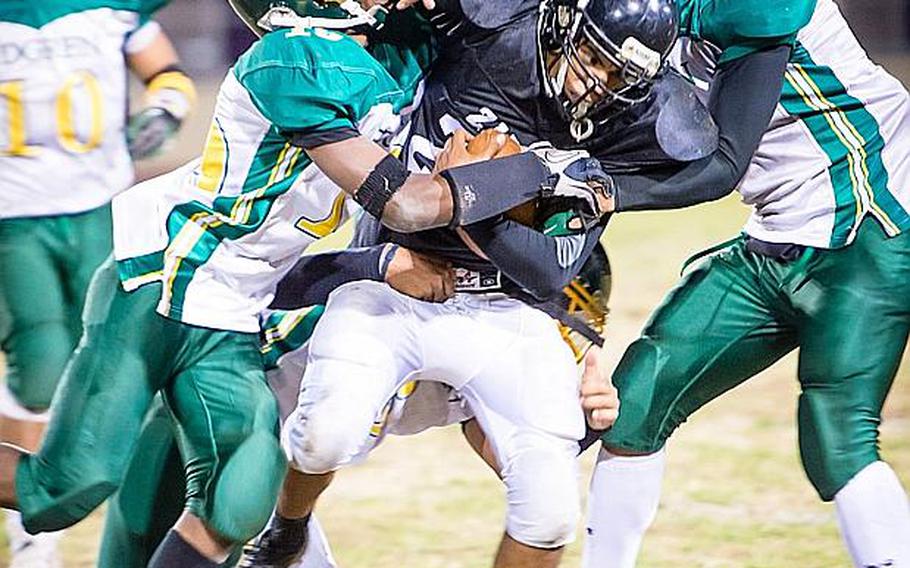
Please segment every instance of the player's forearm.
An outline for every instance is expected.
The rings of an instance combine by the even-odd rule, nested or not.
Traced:
[[[437,174],[409,173],[399,161],[391,158],[381,147],[361,135],[351,138],[307,149],[308,154],[326,175],[348,193],[370,214],[380,219],[384,225],[396,231],[405,233],[447,226],[460,226],[492,217],[537,197],[542,187],[549,183],[550,172],[533,154],[522,154],[450,168]]]
[[[172,44],[167,36],[153,20],[135,32],[125,46],[126,56],[130,69],[139,79],[145,83],[165,69],[177,66],[179,62],[179,58]]]
[[[789,46],[782,46],[770,50],[754,53],[720,66],[712,87],[709,108],[719,130],[719,147],[712,155],[677,168],[673,167],[634,175],[616,175],[616,211],[679,208],[721,198],[732,191],[745,173],[770,121],[780,96],[784,72],[790,52]]]
[[[541,193],[541,188],[549,184],[550,174],[546,167],[531,152],[446,169],[436,175],[413,174],[405,184],[388,202],[383,212],[382,223],[398,232],[409,232],[445,226],[453,227],[467,225],[491,218],[536,198]]]
[[[587,232],[568,236],[549,236],[511,220],[502,218],[497,220],[490,220],[464,227],[467,234],[496,267],[537,299],[545,300],[558,294],[581,269],[602,234],[607,222],[606,218]]]
[[[392,245],[379,245],[370,247],[350,249],[303,256],[279,283],[274,298],[269,307],[273,309],[296,309],[325,303],[331,291],[346,283],[359,280],[369,280],[382,281],[393,249]]]

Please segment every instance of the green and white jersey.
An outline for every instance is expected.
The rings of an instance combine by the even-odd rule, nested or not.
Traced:
[[[768,242],[793,243],[824,248],[840,248],[852,242],[863,218],[871,214],[891,236],[910,228],[910,96],[900,82],[868,58],[833,0],[818,0],[808,25],[799,30],[787,69],[778,107],[743,180],[738,187],[744,201],[755,208],[745,228],[748,234]],[[721,49],[703,43],[683,45],[678,56],[684,70],[708,82]]]
[[[259,315],[271,301],[276,284],[310,244],[336,230],[356,209],[356,205],[315,167],[300,146],[318,145],[360,134],[379,141],[389,138],[401,123],[397,112],[407,101],[395,80],[356,41],[337,33],[316,28],[283,29],[266,35],[238,60],[222,84],[201,161],[155,181],[131,189],[114,200],[115,252],[123,284],[127,290],[161,277],[164,287],[158,310],[164,316],[193,325],[245,332],[259,332]],[[156,211],[157,221],[149,222],[150,212]]]
[[[0,3],[0,218],[43,216],[83,212],[101,206],[132,183],[133,171],[124,135],[127,98],[127,79],[125,55],[150,14],[165,2],[161,0],[5,0]]]
[[[324,305],[318,305],[290,311],[268,310],[261,315],[261,335],[262,339],[260,348],[267,371],[279,367],[280,360],[285,356],[302,348],[312,335],[315,326],[325,309]]]

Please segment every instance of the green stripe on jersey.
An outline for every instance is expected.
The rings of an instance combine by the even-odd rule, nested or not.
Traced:
[[[180,320],[187,289],[197,269],[207,263],[223,239],[234,240],[254,233],[264,224],[275,200],[289,190],[298,175],[312,162],[302,149],[291,145],[273,127],[266,136],[255,155],[240,194],[232,197],[220,196],[215,198],[211,207],[195,200],[175,207],[168,217],[167,226],[170,242],[166,255],[174,265],[168,267],[168,275],[163,294],[167,307],[166,316]]]
[[[829,243],[832,248],[842,247],[848,242],[866,213],[874,215],[889,234],[894,235],[910,227],[910,217],[888,189],[889,178],[880,154],[885,144],[877,123],[861,101],[850,95],[829,66],[816,65],[803,45],[797,44],[787,69],[780,102],[787,112],[803,122],[831,162],[829,172],[834,189],[836,206],[834,229]]]
[[[262,342],[260,350],[267,370],[277,367],[279,359],[284,355],[300,348],[309,340],[318,321],[325,309],[324,305],[318,305],[313,307],[291,311],[280,311],[272,313],[262,325]]]
[[[168,0],[1,0],[0,5],[0,22],[17,23],[35,28],[39,28],[50,22],[70,14],[102,8],[109,8],[120,11],[137,12],[140,17],[140,24],[150,18],[152,14],[167,4]]]
[[[164,262],[164,251],[159,251],[135,257],[129,258],[117,261],[118,276],[125,290],[133,290],[146,284],[151,282],[158,281],[162,275]]]

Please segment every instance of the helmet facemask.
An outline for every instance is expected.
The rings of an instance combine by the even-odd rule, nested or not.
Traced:
[[[555,99],[564,118],[570,122],[570,131],[576,140],[581,141],[591,136],[595,128],[605,123],[623,109],[643,101],[649,96],[652,83],[662,66],[662,55],[631,36],[626,37],[620,46],[611,40],[591,19],[586,10],[590,0],[551,0],[542,2],[540,25],[540,57],[546,94]],[[570,72],[586,86],[584,91],[571,97],[566,92],[566,83]],[[605,83],[591,66],[611,65],[609,85]],[[595,54],[597,61],[593,62],[582,51]]]
[[[593,290],[580,276],[573,279],[563,290],[566,311],[582,321],[599,335],[603,334],[609,310],[608,305],[610,290],[609,275],[604,275],[601,284]],[[559,330],[563,339],[569,346],[578,364],[582,361],[589,349],[593,346],[593,342],[581,333],[564,324],[560,323]]]
[[[266,9],[256,14],[250,8],[263,4],[242,0],[228,0],[233,9],[251,28],[258,36],[281,28],[314,27],[356,33],[369,33],[382,28],[387,10],[382,6],[377,4],[368,9],[364,8],[358,0],[276,0],[266,3]]]
[[[570,316],[598,335],[602,336],[609,312],[609,302],[612,285],[612,273],[608,256],[602,244],[598,243],[593,249],[590,256],[580,271],[563,290],[561,306]],[[593,344],[593,339],[590,333],[584,333],[576,326],[560,323],[559,328],[561,335],[571,349],[579,363]]]

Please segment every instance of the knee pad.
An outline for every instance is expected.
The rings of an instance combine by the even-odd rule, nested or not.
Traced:
[[[523,451],[512,457],[503,472],[503,477],[507,490],[508,513],[506,531],[513,540],[532,547],[548,549],[557,548],[572,542],[580,512],[576,461],[572,452],[546,448],[532,448]]]
[[[263,431],[257,431],[250,435],[215,472],[214,490],[210,491],[204,511],[194,511],[217,533],[234,542],[242,543],[252,538],[262,530],[271,514],[286,471],[287,463],[274,434]]]
[[[637,340],[630,346],[613,375],[613,380],[620,396],[622,410],[613,426],[600,436],[605,446],[643,454],[655,453],[661,449],[678,425],[687,418],[687,414],[674,414],[672,409],[661,404],[661,390],[666,390],[660,380],[663,362],[660,346],[650,339],[644,338]],[[582,450],[589,446],[592,440],[586,436]]]
[[[857,412],[831,412],[830,402],[812,393],[802,393],[798,412],[800,456],[807,476],[822,500],[828,502],[857,474],[867,466],[880,459],[877,443],[879,417]]]
[[[345,414],[335,412],[329,404],[320,407],[317,411],[304,413],[299,408],[293,412],[286,422],[281,433],[281,443],[287,458],[293,468],[304,473],[313,474],[321,474],[331,472],[361,459],[367,448],[371,446],[369,424],[360,425],[346,421],[340,421],[337,417]]]

